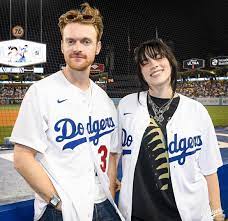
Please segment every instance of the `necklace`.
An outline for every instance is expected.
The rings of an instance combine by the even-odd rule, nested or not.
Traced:
[[[150,95],[149,94],[148,92],[148,102],[150,106],[151,106],[154,113],[153,119],[154,118],[160,125],[164,120],[164,116],[163,116],[166,111],[169,110],[171,104],[175,95],[175,94],[173,95],[171,99],[168,100],[165,104],[160,107],[157,105],[155,103],[152,99]]]

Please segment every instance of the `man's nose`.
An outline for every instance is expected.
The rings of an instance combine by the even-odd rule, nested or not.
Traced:
[[[80,41],[76,41],[73,48],[74,52],[81,52],[82,50],[82,45]]]

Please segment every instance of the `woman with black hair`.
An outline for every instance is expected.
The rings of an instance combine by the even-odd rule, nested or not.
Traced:
[[[177,74],[177,62],[169,46],[159,39],[155,39],[141,44],[135,51],[135,59],[137,66],[137,73],[142,86],[140,92],[128,95],[121,100],[118,107],[119,117],[120,139],[121,143],[123,174],[119,199],[119,208],[127,221],[180,221],[195,221],[224,220],[223,212],[221,208],[219,187],[217,174],[217,170],[222,164],[221,157],[214,128],[208,113],[202,104],[175,92],[176,88]]]

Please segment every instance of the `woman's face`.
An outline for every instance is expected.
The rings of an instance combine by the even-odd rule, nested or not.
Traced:
[[[145,80],[149,86],[150,87],[152,88],[171,87],[171,66],[167,58],[159,55],[156,56],[156,58],[153,58],[149,57],[146,53],[146,58],[140,65],[141,69],[141,73],[142,73]]]

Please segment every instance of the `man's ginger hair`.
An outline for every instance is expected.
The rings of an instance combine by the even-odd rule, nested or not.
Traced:
[[[100,41],[103,33],[103,23],[102,19],[103,19],[99,10],[95,8],[92,8],[88,3],[84,3],[80,5],[81,8],[68,11],[64,14],[63,14],[59,17],[59,21],[58,25],[60,29],[61,35],[63,35],[63,31],[66,25],[70,23],[76,23],[93,25],[97,33],[97,41]],[[89,16],[90,17],[91,15],[91,19],[84,19],[85,16],[85,18]],[[69,20],[68,17],[73,17],[74,19]]]

